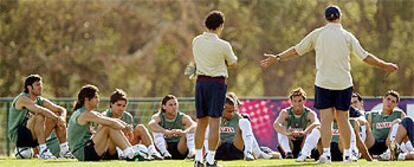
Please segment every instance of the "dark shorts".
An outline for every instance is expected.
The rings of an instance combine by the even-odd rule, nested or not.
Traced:
[[[386,141],[385,140],[381,141],[375,140],[375,141],[374,145],[370,148],[368,150],[371,155],[379,155],[385,152],[388,148],[386,145]]]
[[[188,153],[188,150],[183,154],[180,153],[178,149],[178,142],[167,142],[167,149],[170,154],[171,154],[172,158],[172,159],[177,160],[181,160],[185,159]]]
[[[333,107],[339,110],[348,111],[350,107],[350,103],[351,101],[353,88],[351,87],[347,88],[343,90],[332,90],[321,88],[315,85],[315,103],[314,107],[320,110],[321,109],[325,109]]]
[[[202,76],[198,76],[196,84],[195,102],[196,108],[197,113],[196,114],[197,118],[202,118],[208,116],[212,117],[217,118],[221,117],[223,111],[227,89],[226,81],[224,77],[214,77]]]
[[[26,127],[26,123],[25,123],[18,127],[17,132],[17,136],[16,147],[35,147],[39,145],[37,139],[35,141],[30,130]]]
[[[102,156],[99,156],[96,151],[94,147],[95,144],[92,139],[90,140],[89,140],[85,143],[84,152],[84,161],[98,161],[102,159]]]
[[[407,131],[407,135],[411,143],[414,143],[414,123],[412,118],[410,117],[406,117],[402,119],[401,124],[406,130]]]
[[[304,141],[302,137],[301,139],[293,140],[288,140],[292,143],[293,147],[291,148],[293,156],[295,157],[293,158],[297,158],[301,150],[303,141]],[[277,148],[278,150],[281,154],[284,159],[286,155],[285,149],[284,151],[282,148],[281,146],[280,148],[280,144]]]
[[[244,154],[242,150],[237,149],[233,144],[234,143],[230,143],[224,142],[218,148],[216,152],[215,159],[218,160],[239,160],[244,158]]]

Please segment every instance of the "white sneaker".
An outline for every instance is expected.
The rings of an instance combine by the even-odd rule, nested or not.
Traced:
[[[252,153],[250,152],[249,152],[245,153],[245,155],[244,160],[249,161],[251,161],[255,159]]]
[[[56,156],[55,156],[51,153],[49,149],[47,149],[45,150],[39,154],[39,159],[47,160],[48,159],[56,159]]]
[[[306,161],[307,157],[307,156],[300,153],[298,157],[295,161],[298,162],[302,162]]]
[[[260,159],[271,159],[273,156],[270,154],[268,154],[264,152],[260,152],[260,153],[257,158]]]
[[[65,152],[60,152],[59,154],[59,158],[74,159],[75,159],[74,155],[68,150]]]
[[[351,161],[355,161],[354,162],[358,160],[359,158],[359,154],[356,150],[352,150],[351,157],[350,156]]]
[[[168,151],[163,153],[162,152],[162,156],[164,160],[167,160],[172,158],[172,156]]]
[[[346,163],[351,163],[352,161],[351,157],[352,157],[352,155],[350,156],[343,156],[343,162]]]
[[[389,161],[391,156],[390,154],[391,153],[387,151],[385,152],[380,155],[379,156],[379,160],[384,161]]]
[[[322,164],[330,164],[331,162],[331,157],[327,155],[323,154],[319,157],[319,161],[318,159],[317,163]]]
[[[400,161],[402,161],[406,159],[406,157],[407,153],[400,153],[398,156],[397,160]]]

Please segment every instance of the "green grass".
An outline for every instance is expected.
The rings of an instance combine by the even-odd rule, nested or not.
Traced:
[[[176,160],[154,161],[137,162],[115,161],[88,162],[80,162],[76,160],[39,160],[35,159],[27,160],[18,160],[10,158],[0,158],[0,167],[41,167],[45,166],[68,167],[88,167],[92,166],[107,167],[115,167],[119,166],[126,167],[134,166],[151,167],[177,167],[186,166],[190,167],[193,166],[193,161],[185,160]],[[341,162],[335,162],[330,165],[318,165],[313,161],[310,160],[306,162],[302,163],[294,162],[294,160],[264,160],[248,161],[250,162],[240,160],[236,161],[219,161],[219,164],[225,167],[234,167],[238,166],[247,167],[256,167],[263,166],[261,167],[284,166],[360,166],[367,167],[365,166],[380,167],[384,166],[393,167],[407,167],[412,166],[413,162],[411,161],[395,161],[383,162],[385,161],[377,162],[368,162],[364,160],[361,160],[356,163],[345,164]]]

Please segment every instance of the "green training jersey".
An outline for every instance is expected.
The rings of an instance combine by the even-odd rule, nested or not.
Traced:
[[[19,98],[23,96],[25,96],[29,97],[29,94],[22,92],[16,97],[14,99],[9,110],[8,123],[8,137],[11,142],[15,143],[17,140],[17,131],[18,127],[23,125],[29,118],[31,116],[31,112],[28,109],[24,108],[20,109],[16,109],[16,104]],[[44,98],[40,96],[37,96],[34,102],[34,103],[38,105],[43,106]]]
[[[382,114],[382,112],[370,112],[371,116],[371,126],[372,132],[377,142],[378,141],[384,141],[387,139],[390,129],[392,126],[392,122],[397,119],[400,119],[402,116],[402,110],[394,109],[392,113],[389,115]]]
[[[220,130],[220,140],[223,142],[228,143],[232,143],[234,140],[235,135],[237,130],[239,126],[239,121],[242,117],[238,114],[234,114],[232,118],[229,120],[224,119],[226,118],[221,117]]]
[[[125,111],[122,114],[121,118],[119,119],[121,120],[128,124],[133,125],[134,125],[133,117],[129,112]],[[104,111],[103,115],[107,116],[108,117],[112,117],[113,115],[112,110],[110,109],[106,109],[108,110]]]
[[[78,160],[83,161],[84,159],[84,151],[85,143],[89,140],[90,140],[92,135],[90,132],[90,127],[91,123],[89,121],[88,123],[84,125],[80,125],[78,122],[78,118],[82,112],[88,112],[82,107],[75,111],[72,115],[69,121],[68,128],[68,139],[69,147],[72,153]]]
[[[162,128],[171,130],[174,129],[179,129],[183,130],[185,129],[182,123],[183,113],[179,112],[177,112],[176,118],[173,120],[168,120],[166,117],[165,113],[161,112],[159,115],[161,120],[159,124]],[[177,137],[165,137],[165,140],[168,142],[179,142],[180,138],[180,136],[175,136]]]
[[[338,143],[339,143],[339,140],[340,136],[339,138],[340,135],[337,123],[338,122],[334,121],[332,127],[332,135],[331,142]],[[355,119],[350,119],[349,121],[351,124],[351,129],[352,131],[355,127],[356,126]]]
[[[285,110],[288,112],[288,117],[286,120],[286,128],[289,129],[294,130],[301,131],[305,130],[309,123],[308,119],[307,121],[307,116],[310,111],[311,111],[310,109],[306,107],[304,108],[304,112],[300,115],[295,115],[293,107],[290,107]]]

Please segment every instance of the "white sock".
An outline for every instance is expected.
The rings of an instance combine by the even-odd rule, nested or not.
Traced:
[[[187,133],[186,136],[187,143],[187,147],[189,151],[189,154],[193,154],[195,151],[195,145],[194,141],[195,143],[194,137],[194,133]]]
[[[128,147],[122,151],[124,156],[130,159],[134,158],[134,151],[133,147]]]
[[[304,145],[301,152],[302,154],[303,155],[310,156],[311,152],[312,149],[316,147],[319,140],[321,136],[319,129],[315,128],[314,128],[309,135],[308,134],[305,140]]]
[[[239,120],[239,125],[242,135],[242,136],[244,143],[245,148],[244,149],[244,154],[246,155],[248,153],[252,153],[253,141],[253,134],[250,122],[246,119],[244,118]]]
[[[409,152],[405,143],[403,141],[399,146],[401,147],[399,147],[403,153],[408,153]],[[398,145],[398,144],[397,143],[397,145]]]
[[[252,150],[255,157],[258,157],[262,152],[256,138],[253,136],[253,146]]]
[[[414,151],[414,148],[411,142],[410,141],[410,140],[406,142],[405,145],[406,148],[408,152],[410,152]]]
[[[154,145],[155,144],[150,144],[148,147],[148,153],[151,155],[155,154],[156,152],[157,154],[157,151]]]
[[[215,162],[215,155],[216,151],[214,150],[208,150],[208,152],[206,158],[207,163],[212,164]]]
[[[393,124],[391,128],[390,137],[390,141],[393,142],[395,141],[396,135],[398,130],[399,124]]]
[[[164,153],[168,152],[166,145],[166,144],[163,133],[153,133],[155,146],[159,149],[162,154],[166,154]]]
[[[366,125],[362,125],[364,126],[361,126],[361,132],[360,133],[362,141],[365,142],[367,136],[366,131],[366,127],[367,129]]]
[[[68,151],[69,150],[68,145],[68,144],[69,143],[65,142],[61,144],[60,145],[60,152],[64,153]]]
[[[123,151],[118,147],[116,147],[117,152],[119,160],[120,159],[124,159],[125,157],[125,155]]]
[[[289,140],[287,136],[280,133],[277,134],[280,147],[283,149],[285,153],[292,152],[292,151],[289,144]]]
[[[358,149],[356,143],[356,136],[355,132],[351,127],[351,138],[350,145],[350,149],[353,150],[357,151]]]
[[[328,148],[323,148],[323,153],[324,155],[331,156],[330,147],[326,147]]]
[[[350,159],[351,155],[351,150],[349,147],[348,149],[344,149],[344,151],[343,156],[346,157],[348,156]]]
[[[39,153],[41,153],[45,150],[47,149],[47,145],[45,143],[43,144],[39,144]]]
[[[202,149],[196,149],[195,152],[196,153],[195,157],[195,161],[197,161],[202,162],[203,160]]]

